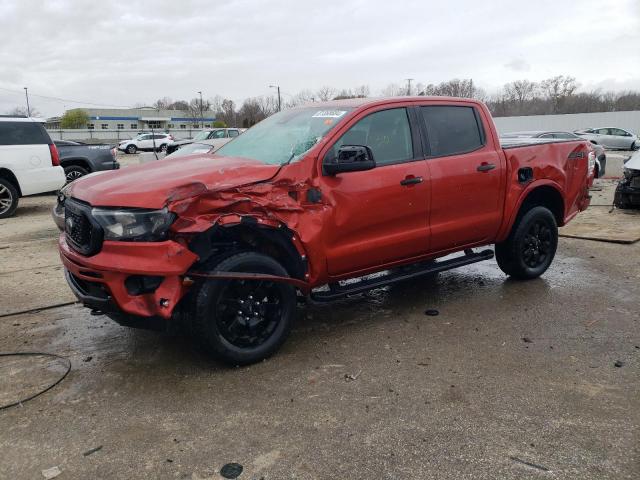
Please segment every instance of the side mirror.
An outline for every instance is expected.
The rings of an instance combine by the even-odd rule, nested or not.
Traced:
[[[352,145],[344,145],[339,148],[337,158],[329,159],[325,158],[325,161],[323,165],[325,173],[329,175],[335,175],[339,173],[361,171],[369,170],[375,168],[376,164],[371,150],[368,146]]]

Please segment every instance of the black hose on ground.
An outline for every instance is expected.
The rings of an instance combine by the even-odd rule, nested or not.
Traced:
[[[19,356],[44,356],[66,361],[67,365],[66,371],[53,383],[42,390],[28,397],[9,404],[0,405],[0,410],[1,410],[20,405],[41,395],[52,389],[61,382],[67,376],[71,369],[71,361],[67,358],[55,354],[43,352],[12,352],[6,353],[0,352],[0,357]]]

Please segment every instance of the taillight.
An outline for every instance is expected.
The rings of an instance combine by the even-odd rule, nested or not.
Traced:
[[[60,166],[60,160],[59,153],[55,145],[56,144],[49,144],[49,147],[51,156],[52,166]]]

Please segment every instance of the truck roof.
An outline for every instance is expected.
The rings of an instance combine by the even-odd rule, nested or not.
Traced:
[[[366,106],[399,102],[411,102],[420,103],[426,101],[453,102],[469,102],[478,104],[482,103],[479,100],[470,98],[451,97],[441,96],[400,96],[396,97],[379,97],[353,98],[337,100],[333,100],[322,102],[311,102],[301,105],[297,108],[310,106],[319,107],[343,107],[356,108]]]

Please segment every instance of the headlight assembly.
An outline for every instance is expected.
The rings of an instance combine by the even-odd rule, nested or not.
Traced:
[[[175,218],[174,214],[170,212],[165,208],[160,210],[134,209],[92,208],[92,216],[102,228],[104,232],[104,240],[111,240],[145,242],[161,241],[167,238],[169,229]]]

